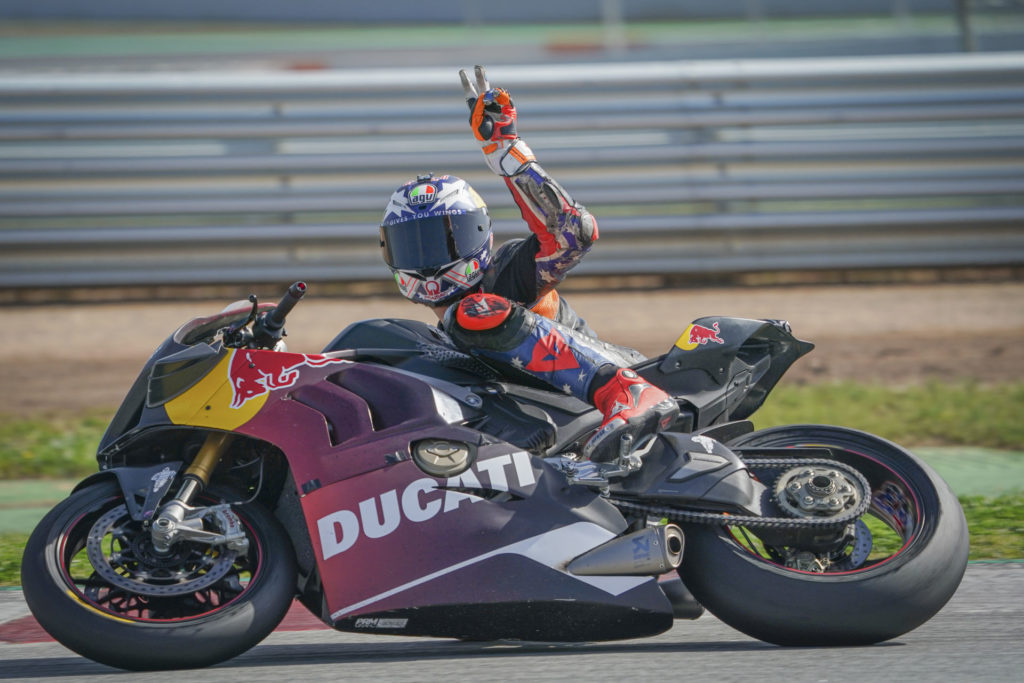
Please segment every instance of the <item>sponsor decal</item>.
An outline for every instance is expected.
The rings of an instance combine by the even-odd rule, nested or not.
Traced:
[[[430,217],[450,215],[461,215],[468,212],[464,209],[450,209],[413,212],[403,209],[402,208],[401,212],[391,211],[386,215],[382,225],[388,227],[410,221],[416,219],[430,218]],[[388,220],[391,215],[397,216],[394,219]]]
[[[431,278],[420,278],[406,272],[395,272],[395,279],[402,294],[408,298],[418,297],[427,301],[436,301],[447,295],[441,279]]]
[[[532,350],[530,362],[525,366],[526,370],[538,373],[551,373],[561,370],[579,368],[579,363],[566,341],[556,330],[552,329],[548,334],[539,339]]]
[[[652,555],[651,550],[651,541],[648,536],[634,538],[632,541],[634,561],[638,564],[650,560]]]
[[[414,204],[423,204],[432,203],[435,199],[437,195],[437,189],[435,185],[427,183],[416,186],[409,193],[410,202]]]
[[[232,390],[231,409],[240,409],[246,402],[275,390],[291,387],[298,381],[300,374],[299,369],[303,367],[319,367],[335,363],[347,363],[348,361],[321,355],[234,349],[228,370],[228,377]]]
[[[719,335],[719,326],[717,321],[714,321],[711,328],[691,323],[677,341],[676,346],[681,349],[686,350],[692,350],[698,347],[709,343],[724,344],[724,340]]]
[[[692,437],[692,440],[696,442],[702,446],[705,450],[709,454],[713,453],[715,441],[707,436],[699,435]]]
[[[472,259],[464,268],[454,267],[446,272],[443,276],[443,278],[463,287],[468,288],[484,277],[480,262],[476,259]]]
[[[360,618],[355,621],[354,627],[358,629],[404,629],[408,622],[408,618]]]
[[[325,560],[351,549],[360,538],[377,539],[388,536],[405,523],[420,523],[428,521],[439,515],[455,511],[465,502],[474,503],[484,500],[462,490],[484,489],[508,491],[510,476],[521,488],[536,483],[529,455],[522,451],[477,461],[470,469],[455,477],[448,478],[444,490],[438,490],[438,479],[423,478],[410,482],[403,490],[392,489],[359,502],[355,509],[341,509],[316,520],[322,553]]]
[[[163,488],[168,482],[170,480],[174,478],[175,474],[169,467],[164,467],[163,469],[152,476],[151,479],[153,486],[152,492],[156,492]]]

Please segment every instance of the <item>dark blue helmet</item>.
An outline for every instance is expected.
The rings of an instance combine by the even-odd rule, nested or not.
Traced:
[[[465,181],[454,176],[425,175],[404,184],[394,192],[387,206],[380,228],[380,239],[384,260],[392,271],[402,294],[414,302],[436,306],[447,305],[461,298],[479,284],[491,262],[492,240],[491,221],[485,204],[479,194]]]

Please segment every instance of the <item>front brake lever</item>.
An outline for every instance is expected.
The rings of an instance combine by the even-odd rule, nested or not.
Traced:
[[[247,330],[248,326],[256,320],[258,316],[258,297],[254,294],[250,294],[249,301],[253,304],[248,317],[244,320],[236,323],[226,328],[223,333],[224,346],[236,348],[242,348],[247,346],[252,337],[251,333]]]
[[[300,300],[306,295],[307,287],[305,282],[300,281],[292,284],[276,306],[260,315],[253,326],[253,337],[260,348],[276,349],[283,338],[287,334],[284,328],[286,317]]]

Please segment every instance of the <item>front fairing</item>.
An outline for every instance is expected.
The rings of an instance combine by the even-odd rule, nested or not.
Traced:
[[[188,388],[185,382],[201,378],[203,367],[210,370],[212,366],[197,367],[194,361],[185,364],[191,366],[191,371],[181,372],[182,364],[167,360],[191,351],[210,357],[210,352],[221,353],[222,349],[217,342],[218,332],[227,327],[244,322],[252,312],[252,304],[247,301],[238,301],[228,306],[217,314],[195,318],[182,325],[160,344],[147,360],[101,439],[98,450],[101,454],[126,435],[143,427],[171,423],[161,405],[164,401],[152,401],[153,396],[162,397],[173,391],[180,393]],[[153,387],[154,369],[160,365],[164,366],[156,374],[158,385],[164,377],[164,387]],[[271,309],[266,303],[258,308],[260,312]]]

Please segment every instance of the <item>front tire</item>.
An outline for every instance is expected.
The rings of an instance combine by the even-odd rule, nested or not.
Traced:
[[[729,443],[730,448],[830,446],[835,458],[863,473],[871,486],[872,503],[866,517],[882,531],[896,539],[887,549],[851,566],[839,566],[817,573],[784,566],[779,552],[765,552],[736,529],[689,524],[686,530],[687,555],[680,572],[687,586],[710,612],[737,630],[769,643],[796,646],[829,646],[862,645],[888,640],[913,630],[935,615],[955,592],[965,571],[969,548],[966,522],[956,496],[933,470],[908,451],[879,437],[846,428],[814,425],[798,425],[753,432]]]
[[[92,660],[118,668],[133,670],[160,670],[202,667],[229,659],[253,647],[275,628],[290,607],[295,590],[295,566],[292,548],[278,522],[259,504],[232,505],[250,544],[245,552],[236,552],[188,542],[177,543],[169,556],[153,553],[146,530],[126,513],[121,487],[107,479],[78,491],[52,509],[35,529],[26,546],[22,566],[22,583],[27,604],[40,625],[61,644]],[[209,505],[218,502],[205,493],[194,505]]]

